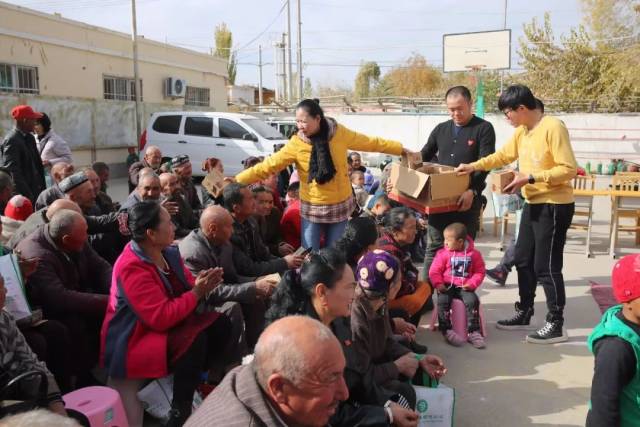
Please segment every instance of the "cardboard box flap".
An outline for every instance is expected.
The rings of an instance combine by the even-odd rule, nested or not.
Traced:
[[[459,195],[469,188],[469,175],[457,176],[453,170],[442,170],[441,173],[430,175],[430,192],[432,200],[450,198]]]
[[[398,170],[398,177],[395,182],[395,186],[397,190],[414,198],[418,198],[428,183],[430,176],[411,169],[400,167]]]
[[[422,158],[422,154],[419,152],[413,152],[407,153],[402,155],[401,160],[401,165],[408,168],[412,169],[416,169],[420,168],[423,164]]]

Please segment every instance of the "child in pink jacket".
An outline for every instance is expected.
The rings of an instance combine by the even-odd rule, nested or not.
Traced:
[[[476,348],[485,348],[485,343],[480,331],[479,315],[478,311],[479,301],[475,291],[483,282],[485,275],[485,265],[481,253],[475,249],[473,240],[468,236],[465,225],[461,223],[452,223],[444,229],[444,247],[438,251],[429,271],[429,277],[432,285],[438,292],[438,317],[439,327],[448,343],[455,346],[460,346],[464,344],[464,339],[453,330],[450,318],[451,303],[453,298],[461,299],[466,307],[468,324],[468,341]]]

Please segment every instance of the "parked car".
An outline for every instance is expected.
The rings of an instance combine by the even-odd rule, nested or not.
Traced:
[[[270,117],[266,119],[266,123],[275,128],[285,137],[289,137],[295,132],[297,132],[297,127],[295,117]]]
[[[215,157],[222,160],[226,175],[235,175],[243,169],[242,161],[251,156],[267,156],[273,153],[275,145],[286,143],[286,140],[282,134],[259,118],[246,114],[211,112],[160,112],[152,114],[147,128],[143,133],[140,140],[140,158],[144,155],[145,145],[154,145],[159,147],[164,157],[169,158],[181,154],[188,154],[193,165],[193,175],[205,176],[200,166],[206,158]]]

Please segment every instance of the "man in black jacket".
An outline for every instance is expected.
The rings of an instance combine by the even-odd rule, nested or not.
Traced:
[[[231,214],[234,220],[232,240],[234,264],[238,273],[247,277],[256,277],[276,273],[283,274],[287,269],[298,268],[302,264],[303,258],[297,255],[291,254],[281,258],[272,255],[262,240],[257,224],[252,217],[255,212],[255,199],[247,186],[237,183],[231,183],[224,188],[223,193],[225,207]]]
[[[15,126],[5,137],[0,147],[1,163],[12,175],[15,186],[15,192],[27,197],[34,205],[39,194],[46,188],[43,165],[38,152],[35,139],[32,133],[36,120],[42,117],[42,113],[37,113],[29,105],[19,105],[12,109],[11,114],[15,122]]]
[[[473,162],[495,152],[495,134],[492,124],[472,114],[472,102],[470,90],[463,86],[456,86],[449,89],[445,95],[445,99],[451,120],[438,124],[431,133],[426,144],[422,149],[422,159],[426,162],[434,161],[437,155],[437,163],[455,167],[462,163]],[[476,172],[471,175],[469,189],[462,194],[458,201],[458,211],[429,215],[428,222],[429,243],[426,251],[424,275],[428,276],[428,271],[437,251],[443,247],[443,231],[450,223],[459,222],[464,223],[470,236],[474,239],[479,226],[479,218],[481,206],[481,194],[485,187],[487,172]]]

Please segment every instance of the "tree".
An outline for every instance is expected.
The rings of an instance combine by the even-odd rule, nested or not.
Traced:
[[[236,53],[232,49],[232,40],[233,42],[232,33],[224,22],[216,26],[215,33],[215,55],[227,60],[228,64],[227,67],[229,84],[234,85],[235,83],[237,72],[237,60]]]
[[[313,91],[312,84],[310,78],[308,78],[308,77],[304,79],[303,93],[303,97],[306,98],[311,98],[313,93]]]
[[[372,85],[376,85],[378,83],[380,76],[380,68],[376,62],[365,62],[361,65],[355,80],[355,88],[354,90],[356,98],[364,98],[369,97],[372,89]]]
[[[392,96],[422,97],[431,95],[438,91],[441,86],[443,79],[442,74],[440,70],[428,64],[425,58],[418,53],[414,53],[403,66],[395,67],[385,74],[381,83]]]

